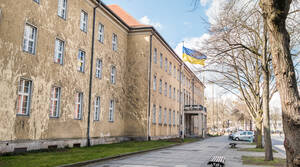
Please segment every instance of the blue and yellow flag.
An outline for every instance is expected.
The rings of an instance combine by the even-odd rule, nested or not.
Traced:
[[[205,61],[207,58],[207,56],[197,51],[187,48],[183,46],[183,56],[182,58],[184,62],[188,62],[192,64],[199,64],[204,66],[205,65]]]

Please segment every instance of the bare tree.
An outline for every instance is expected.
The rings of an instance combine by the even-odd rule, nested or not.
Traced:
[[[300,167],[300,101],[299,93],[297,87],[297,83],[294,66],[290,49],[290,36],[287,30],[286,25],[286,21],[289,13],[292,0],[260,0],[260,6],[262,10],[265,23],[268,28],[270,44],[271,48],[272,60],[274,71],[276,79],[276,83],[280,94],[282,109],[283,123],[283,127],[285,134],[285,138],[284,145],[286,150],[287,160],[287,167]]]

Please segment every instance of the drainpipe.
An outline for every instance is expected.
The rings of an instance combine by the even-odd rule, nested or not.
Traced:
[[[182,127],[181,132],[181,138],[184,139],[185,129],[185,123],[184,108],[184,103],[182,107],[182,94],[183,96],[182,87],[182,79],[183,75],[182,77],[184,70],[184,66],[183,61],[180,67],[180,77],[179,81],[180,80],[179,84],[180,90],[180,98],[179,107],[181,111],[182,115],[181,116],[181,125],[182,123],[181,129]]]
[[[91,107],[92,86],[93,70],[93,65],[94,49],[94,44],[95,28],[95,24],[96,10],[99,6],[100,7],[101,2],[99,0],[98,3],[93,9],[93,21],[92,38],[91,55],[90,71],[89,86],[89,91],[88,108],[88,112],[87,129],[87,146],[89,147],[91,145],[90,140],[90,123]]]
[[[150,37],[150,48],[149,63],[148,80],[148,105],[147,122],[148,123],[147,130],[147,141],[148,141],[152,140],[150,139],[151,133],[151,122],[150,118],[151,108],[151,82],[152,72],[151,74],[152,70],[152,38],[153,34],[151,34]]]

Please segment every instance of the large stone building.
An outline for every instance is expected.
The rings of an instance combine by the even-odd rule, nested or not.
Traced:
[[[182,134],[200,136],[205,136],[206,126],[206,110],[204,106],[204,86],[191,70],[187,67],[157,31],[151,26],[141,24],[116,5],[106,5],[96,0],[17,0],[17,1],[0,1],[0,86],[0,152],[8,152],[16,150],[29,150],[53,147],[66,147],[81,146],[122,141],[131,139],[142,140],[178,137]]]

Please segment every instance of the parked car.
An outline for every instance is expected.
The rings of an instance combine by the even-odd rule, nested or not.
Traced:
[[[237,132],[232,135],[232,139],[235,140],[240,140],[249,141],[253,141],[254,139],[254,133],[251,131],[239,131]]]

